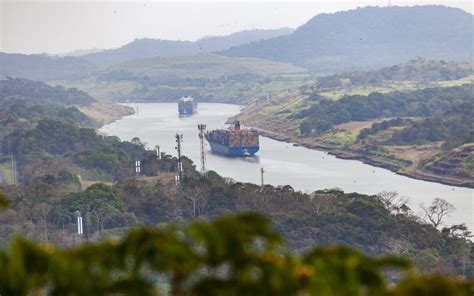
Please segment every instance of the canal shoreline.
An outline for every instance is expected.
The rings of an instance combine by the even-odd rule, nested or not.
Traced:
[[[430,174],[417,170],[407,170],[403,166],[370,157],[370,156],[361,154],[356,151],[347,151],[316,143],[306,143],[301,139],[284,134],[260,128],[257,126],[252,127],[259,131],[260,135],[277,141],[289,143],[295,146],[300,146],[308,149],[322,151],[341,159],[352,160],[356,160],[368,165],[380,168],[386,169],[399,175],[408,177],[413,179],[453,186],[472,189],[474,188],[474,183],[453,178],[439,176]],[[105,125],[128,116],[135,114],[135,109],[125,105],[125,103],[120,103],[118,104],[129,109],[127,113],[115,114],[115,117],[107,122],[102,122],[101,127]],[[225,123],[228,123],[234,119],[238,114],[229,117]],[[139,103],[143,105],[147,103]]]
[[[223,176],[242,182],[260,184],[260,168],[265,167],[265,183],[276,186],[289,184],[294,188],[303,192],[337,187],[346,192],[356,192],[372,195],[385,191],[394,191],[410,200],[410,207],[417,210],[421,204],[430,204],[436,196],[450,201],[459,210],[458,214],[449,219],[449,223],[454,224],[468,223],[470,228],[474,228],[472,220],[472,188],[452,187],[439,182],[426,182],[421,179],[402,175],[375,164],[364,162],[351,156],[337,155],[324,149],[300,144],[288,137],[267,132],[262,134],[261,142],[262,148],[256,161],[230,158],[208,154],[207,162],[208,168]],[[127,140],[137,137],[151,145],[161,145],[162,151],[175,152],[174,136],[178,132],[183,133],[185,140],[186,156],[199,164],[199,141],[197,135],[197,124],[206,123],[209,129],[223,128],[227,119],[239,113],[239,107],[232,104],[203,104],[201,109],[193,116],[181,118],[177,115],[177,103],[156,103],[146,106],[139,104],[140,111],[137,115],[128,116],[100,128],[99,132]],[[286,143],[295,143],[294,146]],[[130,107],[138,107],[131,104]]]
[[[400,175],[415,179],[425,181],[446,185],[474,189],[474,184],[457,179],[432,175],[419,171],[414,170],[408,171],[403,171],[404,167],[402,166],[372,158],[366,155],[361,154],[354,151],[346,151],[315,143],[310,144],[304,142],[299,139],[284,134],[266,130],[256,127],[252,127],[258,130],[260,135],[277,141],[289,143],[295,146],[300,146],[309,149],[323,151],[340,159],[355,160],[372,166],[389,170],[399,175]]]

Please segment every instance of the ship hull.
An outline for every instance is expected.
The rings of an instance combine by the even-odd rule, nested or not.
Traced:
[[[209,142],[212,152],[215,153],[228,156],[237,157],[241,157],[252,156],[259,151],[259,146],[245,146],[231,147],[215,142],[207,140]]]
[[[182,98],[178,103],[178,111],[180,115],[189,115],[195,113],[197,110],[197,103],[193,98],[187,97],[186,96],[187,99]]]
[[[181,107],[181,105],[178,109],[180,115],[187,115],[195,113],[197,108],[193,106],[189,106]]]

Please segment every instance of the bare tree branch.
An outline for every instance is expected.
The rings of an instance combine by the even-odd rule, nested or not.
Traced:
[[[429,207],[422,206],[421,207],[425,214],[424,218],[425,222],[432,224],[436,229],[444,223],[443,219],[450,214],[455,211],[455,207],[451,204],[445,200],[440,198],[436,198]]]

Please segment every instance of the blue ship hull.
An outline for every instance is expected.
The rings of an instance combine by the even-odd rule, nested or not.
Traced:
[[[185,107],[179,107],[179,114],[181,115],[185,115],[192,114],[196,112],[196,108],[193,106],[187,106]]]
[[[250,146],[242,147],[244,146],[236,147],[229,147],[212,141],[208,141],[211,147],[212,152],[219,154],[236,157],[240,157],[251,156],[258,152],[259,150],[259,146]]]

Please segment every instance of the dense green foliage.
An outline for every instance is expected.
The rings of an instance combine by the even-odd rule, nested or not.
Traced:
[[[150,158],[142,143],[121,142],[117,137],[110,137],[97,134],[95,130],[88,128],[81,128],[73,123],[58,121],[51,119],[41,119],[33,129],[17,129],[2,140],[2,146],[5,153],[11,150],[15,157],[21,172],[28,164],[42,159],[58,157],[69,160],[74,164],[89,170],[95,170],[106,180],[117,180],[132,176],[134,171],[134,161],[139,160],[145,160],[144,169],[145,174],[155,175],[160,168],[166,171],[174,170],[174,164],[172,159],[168,157],[158,160],[156,156]]]
[[[302,135],[307,135],[312,133],[317,134],[331,129],[334,125],[351,121],[365,121],[379,118],[402,117],[428,117],[443,114],[448,110],[452,109],[456,110],[468,105],[462,104],[472,104],[474,98],[473,96],[474,84],[461,85],[463,86],[444,88],[428,88],[404,93],[400,92],[393,92],[386,94],[376,93],[372,93],[367,96],[355,95],[346,96],[336,101],[325,99],[321,99],[317,101],[310,107],[293,116],[296,118],[304,118],[305,122],[301,129]]]
[[[22,99],[31,104],[45,104],[45,103],[64,106],[77,105],[87,105],[95,101],[90,95],[80,90],[74,88],[66,89],[61,86],[52,87],[42,82],[25,79],[15,78],[8,78],[4,80],[0,80],[0,102],[12,98]]]
[[[236,216],[220,218],[212,222],[195,222],[179,228],[171,225],[159,228],[149,227],[133,230],[120,240],[109,240],[72,249],[59,249],[19,239],[14,242],[8,251],[0,251],[0,289],[0,293],[7,295],[27,295],[39,293],[47,293],[53,295],[95,295],[116,294],[139,295],[158,295],[162,293],[155,286],[157,282],[169,283],[171,295],[371,295],[470,295],[474,287],[467,281],[431,276],[421,276],[410,273],[410,265],[406,260],[392,256],[374,259],[353,250],[343,247],[314,248],[298,256],[285,249],[280,237],[271,229],[268,220],[256,214],[245,213]],[[384,272],[399,272],[397,285],[390,285]]]
[[[375,123],[369,128],[362,129],[359,133],[357,137],[358,141],[363,140],[369,136],[380,132],[396,126],[403,126],[414,122],[410,119],[396,118],[395,119],[385,120],[381,122],[377,122]]]
[[[4,194],[0,192],[0,208],[4,208],[4,207],[8,206],[9,203],[7,198]]]
[[[55,206],[52,213],[53,219],[57,219],[60,223],[71,222],[71,214],[78,210],[84,218],[85,232],[88,237],[94,231],[99,232],[109,225],[116,227],[120,225],[124,227],[130,223],[131,218],[126,214],[124,202],[119,199],[116,190],[104,184],[97,183],[87,188],[86,190],[69,194],[66,198],[62,199],[59,204]]]
[[[413,123],[401,131],[395,133],[389,141],[392,144],[421,144],[429,142],[444,141],[443,147],[448,149],[460,146],[464,144],[474,142],[474,135],[472,132],[472,124],[474,116],[474,101],[472,97],[469,102],[455,106],[443,114],[427,118],[419,122]]]
[[[107,137],[100,135],[90,127],[98,124],[70,104],[89,104],[95,101],[86,93],[73,89],[65,89],[61,87],[52,87],[40,82],[36,82],[24,79],[7,79],[0,82],[0,163],[8,161],[8,167],[13,160],[16,168],[16,175],[20,181],[26,182],[48,175],[56,177],[63,172],[68,172],[74,175],[81,175],[87,179],[104,180],[117,180],[132,176],[134,172],[134,163],[137,159],[143,162],[143,174],[152,176],[161,171],[173,171],[176,165],[174,160],[168,156],[164,155],[162,160],[158,160],[156,154],[146,150],[139,140],[133,143],[121,142],[117,137]],[[0,182],[5,181],[0,177]]]
[[[373,256],[392,254],[411,257],[421,272],[432,271],[455,275],[463,274],[472,277],[474,273],[474,247],[466,239],[469,233],[447,228],[442,232],[420,220],[405,203],[399,203],[394,200],[392,204],[385,202],[380,197],[357,194],[346,194],[337,190],[316,191],[310,195],[295,191],[289,186],[279,187],[265,186],[264,188],[251,184],[229,182],[211,171],[206,178],[201,178],[187,165],[186,172],[187,177],[179,187],[174,184],[174,175],[165,175],[149,180],[140,178],[123,180],[112,187],[101,184],[94,185],[83,191],[79,190],[73,180],[52,176],[36,179],[24,185],[4,187],[2,190],[12,197],[12,207],[0,226],[1,244],[5,245],[17,233],[23,233],[31,238],[48,241],[58,245],[71,245],[74,241],[75,223],[74,212],[80,210],[84,218],[84,228],[85,238],[92,240],[112,234],[122,234],[124,230],[135,225],[157,225],[178,221],[187,221],[195,219],[212,219],[226,214],[244,211],[253,211],[265,214],[272,220],[275,230],[287,239],[293,251],[303,252],[317,245],[346,245],[358,248],[366,254]]]
[[[5,136],[14,130],[27,129],[32,129],[40,120],[45,118],[76,123],[81,126],[96,127],[96,123],[78,110],[74,105],[87,105],[96,101],[86,93],[75,89],[66,89],[60,86],[52,87],[41,82],[37,82],[25,79],[17,79],[9,78],[5,80],[0,80],[0,140]]]
[[[239,57],[255,57],[293,63],[319,73],[324,72],[340,72],[357,69],[364,69],[396,64],[420,56],[432,59],[441,59],[463,61],[470,61],[472,53],[471,44],[473,33],[472,21],[473,15],[460,9],[441,6],[427,6],[393,7],[368,7],[331,14],[319,14],[300,27],[292,34],[271,39],[235,47],[223,52],[224,55]]]
[[[75,122],[81,126],[94,126],[97,124],[82,113],[75,107],[66,107],[47,104],[33,104],[21,99],[12,99],[0,101],[0,140],[2,138],[16,129],[32,129],[41,119],[50,118],[59,121]]]

